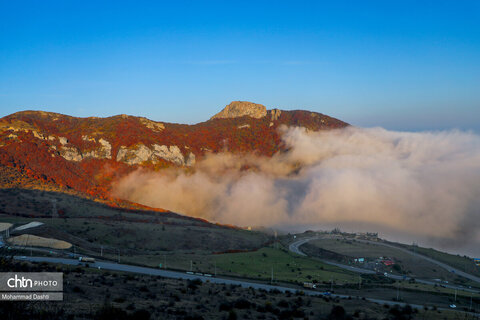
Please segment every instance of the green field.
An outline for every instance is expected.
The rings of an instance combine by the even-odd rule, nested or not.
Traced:
[[[254,252],[218,255],[216,259],[218,267],[226,274],[234,274],[240,276],[270,280],[273,271],[273,277],[274,281],[302,282],[311,282],[315,280],[319,282],[329,282],[332,280],[336,283],[351,283],[356,282],[358,278],[354,274],[336,267],[325,264],[310,258],[303,257],[289,252],[283,248],[277,249],[271,247],[267,247]]]

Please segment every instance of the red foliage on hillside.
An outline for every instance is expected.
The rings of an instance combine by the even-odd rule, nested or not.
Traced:
[[[109,199],[109,191],[113,181],[140,167],[156,170],[175,165],[171,162],[161,159],[153,163],[146,161],[140,164],[129,165],[121,161],[117,161],[117,154],[121,147],[134,148],[141,144],[145,146],[158,145],[177,146],[184,156],[193,153],[198,161],[208,152],[216,153],[226,151],[237,154],[248,153],[266,156],[270,156],[284,149],[278,128],[283,125],[288,126],[301,126],[313,131],[345,127],[347,124],[339,120],[317,113],[305,111],[282,111],[279,117],[274,117],[270,111],[265,117],[258,119],[246,116],[226,119],[215,119],[193,125],[165,123],[157,123],[144,118],[123,115],[104,118],[78,118],[54,113],[27,111],[16,113],[0,119],[0,165],[11,167],[32,178],[68,189],[72,189],[99,199],[111,200],[113,206],[117,200]],[[87,157],[79,161],[66,160],[59,152],[63,147],[78,150],[78,154],[83,155],[99,147],[100,138],[108,142],[111,147],[111,158]]]

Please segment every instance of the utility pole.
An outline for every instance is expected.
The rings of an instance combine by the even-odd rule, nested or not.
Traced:
[[[56,201],[54,198],[52,201],[52,214],[51,216],[52,220],[58,216],[58,214],[56,206]]]
[[[456,301],[457,293],[457,289],[455,289],[455,303]]]
[[[400,282],[397,282],[397,297],[396,301],[399,301],[399,288]]]
[[[274,245],[275,249],[278,249],[277,236],[277,232],[275,229],[274,234],[275,239],[274,242],[275,240]]]
[[[191,259],[190,264],[190,271],[193,271],[193,262]]]
[[[217,275],[217,270],[216,265],[216,261],[214,261],[214,272],[215,278]]]
[[[331,279],[330,283],[331,281],[331,286],[330,290],[332,293],[333,289],[333,279]]]
[[[274,280],[273,275],[273,267],[272,265],[271,272],[271,283],[273,283],[273,278]]]
[[[116,249],[119,251],[117,251],[118,263],[120,263],[120,249]]]
[[[103,257],[103,246],[101,246],[101,257]]]
[[[166,269],[166,255],[164,255],[164,269]]]

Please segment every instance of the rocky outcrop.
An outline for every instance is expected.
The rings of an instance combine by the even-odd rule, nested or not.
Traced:
[[[180,150],[177,146],[170,146],[169,148],[165,145],[161,145],[161,146],[154,144],[153,147],[155,156],[174,163],[178,165],[184,165],[185,163],[184,157]]]
[[[242,101],[233,101],[228,105],[220,112],[215,115],[210,119],[233,118],[241,117],[243,116],[247,116],[258,119],[266,116],[267,112],[266,107],[260,104],[250,102]]]
[[[90,141],[95,142],[95,138],[91,137],[87,135],[83,135],[82,138],[83,141]]]
[[[62,145],[66,145],[68,143],[68,139],[64,137],[60,137],[58,138],[60,142]]]
[[[83,153],[83,158],[88,158],[107,159],[111,159],[111,150],[112,148],[110,143],[102,138],[101,138],[97,141],[100,145],[100,147],[93,150],[89,151]],[[95,141],[95,139],[92,140]]]
[[[122,161],[130,165],[139,164],[146,161],[150,160],[153,152],[149,148],[142,144],[141,144],[132,149],[130,149],[125,146],[121,146],[117,154],[116,161]]]
[[[163,123],[153,121],[143,117],[139,117],[139,121],[148,128],[152,130],[152,131],[159,132],[165,129],[165,127]]]
[[[185,163],[186,166],[194,166],[196,162],[196,158],[194,153],[190,152]]]
[[[67,138],[63,137],[59,137],[59,141],[62,145],[59,150],[59,154],[64,158],[69,161],[81,161],[88,158],[105,159],[111,159],[111,145],[106,139],[101,138],[97,141],[100,146],[92,150],[86,151],[81,152],[79,148],[69,143]],[[88,136],[82,136],[82,140],[97,143],[96,139]],[[51,145],[49,149],[55,150],[57,149],[55,145]]]
[[[64,146],[62,146],[59,151],[61,156],[67,160],[70,161],[76,161],[76,162],[84,160],[82,156],[76,147]]]
[[[271,112],[271,121],[275,121],[278,120],[281,114],[281,110],[277,109],[273,109],[269,112]]]
[[[147,161],[154,163],[158,163],[158,159],[162,159],[168,161],[180,166],[193,166],[195,163],[195,155],[191,151],[186,160],[179,147],[174,145],[170,146],[153,144],[151,149],[143,144],[140,144],[132,148],[128,148],[125,146],[121,146],[117,154],[116,160],[124,162],[130,165],[141,164]]]

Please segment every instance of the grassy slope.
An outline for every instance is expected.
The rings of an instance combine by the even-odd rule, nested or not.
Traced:
[[[330,239],[323,239],[310,242],[310,245],[329,250],[353,258],[363,257],[372,260],[381,257],[385,257],[394,258],[397,264],[401,267],[402,273],[406,273],[410,276],[426,279],[440,279],[465,285],[476,285],[440,267],[425,260],[395,249],[378,245],[363,243],[354,240]],[[447,257],[452,255],[444,254]]]
[[[1,222],[11,222],[18,225],[32,221],[42,221],[46,225],[22,232],[43,236],[52,236],[57,239],[73,243],[78,249],[90,254],[99,255],[102,245],[106,254],[116,255],[119,248],[123,254],[132,255],[153,255],[159,252],[166,252],[179,251],[184,253],[194,251],[209,253],[231,250],[252,250],[260,247],[269,241],[269,236],[259,232],[254,232],[211,224],[205,221],[183,216],[168,212],[158,212],[127,210],[110,207],[100,203],[79,197],[56,192],[48,192],[37,190],[15,189],[0,189],[0,214],[2,214]],[[52,217],[54,203],[57,210],[63,211],[63,217]]]
[[[353,276],[338,268],[333,267],[308,259],[295,256],[283,249],[261,248],[271,240],[269,236],[263,233],[213,225],[202,221],[169,213],[133,211],[112,208],[96,202],[78,197],[61,193],[19,189],[0,189],[0,210],[4,212],[0,217],[0,221],[13,223],[18,225],[34,221],[41,221],[46,225],[21,232],[68,241],[75,245],[76,252],[99,257],[103,250],[103,257],[117,260],[120,252],[121,262],[153,266],[165,265],[166,261],[168,268],[187,270],[192,266],[194,271],[214,273],[216,263],[218,273],[269,280],[273,261],[275,280],[301,282],[313,279],[320,281],[353,281]],[[56,208],[65,211],[64,218],[51,217],[54,201]],[[217,254],[232,250],[247,250],[253,252]],[[20,213],[24,216],[13,216]]]
[[[217,265],[223,272],[251,278],[257,278],[267,280],[271,280],[272,267],[273,269],[273,277],[275,281],[303,282],[315,280],[322,282],[328,282],[332,280],[338,283],[355,282],[356,278],[354,274],[332,266],[304,257],[292,253],[282,248],[267,247],[254,252],[221,255],[216,259]]]
[[[465,256],[455,255],[443,252],[438,251],[432,248],[414,247],[406,245],[401,245],[408,249],[417,252],[426,256],[445,263],[465,272],[470,273],[477,276],[480,276],[480,267],[476,266],[472,259]]]

